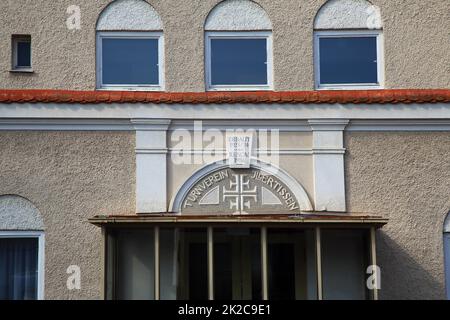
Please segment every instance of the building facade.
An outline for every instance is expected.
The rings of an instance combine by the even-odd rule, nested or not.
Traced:
[[[1,5],[0,95],[0,299],[445,299],[450,296],[450,53],[448,1],[322,0],[307,1],[189,0],[42,1],[7,1]]]

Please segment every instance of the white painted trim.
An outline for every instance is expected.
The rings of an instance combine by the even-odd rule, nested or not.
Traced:
[[[346,130],[349,131],[450,131],[450,120],[352,120]]]
[[[310,119],[312,120],[308,120],[309,125],[310,125],[312,130],[315,131],[343,131],[346,126],[348,125],[349,121],[348,119]]]
[[[38,268],[38,275],[37,300],[44,300],[45,296],[44,294],[45,290],[45,284],[44,280],[45,274],[45,235],[43,231],[0,231],[0,238],[38,238],[38,262],[37,260]]]
[[[159,131],[164,130],[164,131],[168,130],[171,120],[169,119],[146,119],[140,119],[132,118],[134,119],[130,119],[130,121],[133,125],[134,130],[147,131]]]
[[[34,131],[38,130],[43,131],[118,131],[130,131],[134,130],[134,127],[130,121],[125,119],[73,119],[67,118],[63,119],[35,118],[24,119],[18,118],[12,119],[4,118],[0,118],[0,130],[30,130]]]
[[[344,169],[344,159],[345,149],[343,145],[343,133],[350,120],[338,119],[313,119],[308,121],[313,131],[313,148],[314,152],[313,157],[314,187],[314,207],[316,211],[346,212],[345,174]]]
[[[164,119],[131,119],[136,128],[136,145],[135,149],[136,161],[136,213],[166,212],[167,206],[167,130],[170,124],[170,120]]]
[[[273,48],[272,31],[235,31],[233,32],[205,32],[205,67],[206,89],[209,91],[256,91],[273,90]],[[266,65],[267,69],[267,85],[212,85],[211,80],[211,39],[266,39],[267,61]]]
[[[281,181],[290,189],[299,203],[300,209],[303,212],[313,211],[313,207],[305,190],[297,180],[280,168],[268,163],[252,158],[250,166],[252,168],[259,169],[277,177]],[[169,212],[180,213],[183,200],[185,199],[189,191],[196,183],[209,174],[218,170],[229,167],[225,159],[223,159],[204,166],[192,174],[178,189],[171,201],[169,207]]]
[[[62,119],[40,118],[0,118],[0,131],[104,131],[130,131],[141,130],[145,131],[160,130],[155,128],[156,123],[160,122],[162,130],[165,126],[170,131],[181,129],[189,130],[190,131],[194,129],[193,121],[180,123],[176,120],[169,126],[170,120],[156,120],[154,127],[148,122],[131,119],[86,119],[66,118]],[[353,131],[357,132],[370,131],[450,131],[450,119],[416,119],[378,119],[370,120],[355,119],[350,121],[345,131]],[[279,130],[279,132],[311,132],[312,130],[307,120],[300,120],[296,121],[277,119],[271,121],[259,120],[215,120],[203,122],[202,126],[204,130],[213,129],[218,129],[225,130],[230,129]],[[302,149],[284,149],[280,152],[294,152],[292,153],[307,151]],[[176,148],[172,150],[168,150],[177,152]]]
[[[138,154],[166,154],[168,153],[168,149],[167,148],[163,148],[145,149],[135,148],[135,153]]]
[[[280,121],[276,119],[266,120],[253,120],[239,119],[233,120],[221,119],[219,120],[202,120],[201,129],[204,131],[211,129],[236,130],[277,130],[280,132],[299,132],[297,131],[308,132],[312,130],[307,120],[282,120]],[[193,130],[197,129],[192,120],[174,120],[171,125],[169,131],[182,129],[187,130]]]
[[[96,38],[96,86],[98,90],[121,90],[144,91],[165,91],[165,71],[164,37],[163,32],[129,32],[131,31],[124,32],[112,31],[114,32],[106,31],[98,31]],[[112,85],[108,84],[108,85],[103,84],[102,75],[102,40],[106,38],[125,39],[158,39],[158,70],[159,84],[155,85],[136,85],[132,84]]]
[[[230,121],[234,120],[271,121],[299,121],[311,119],[397,120],[420,121],[450,120],[450,103],[398,104],[280,104],[273,103],[255,104],[238,103],[234,104],[179,104],[127,103],[74,104],[66,103],[0,103],[0,117],[4,120],[13,118],[18,119],[44,119],[82,121],[95,119],[117,120],[146,118],[151,119],[194,120],[207,120]]]
[[[345,154],[346,148],[316,148],[312,149],[304,148],[299,148],[295,149],[282,149],[278,150],[264,149],[256,149],[256,156],[263,155],[302,155],[325,154]],[[184,149],[170,148],[167,150],[161,150],[161,152],[165,152],[171,154],[187,154],[191,155],[198,154],[204,154],[209,155],[212,153],[218,156],[223,156],[227,155],[226,149]]]
[[[385,74],[384,51],[384,39],[382,30],[339,30],[337,31],[314,31],[314,60],[315,82],[315,88],[318,90],[360,90],[383,89],[385,85]],[[320,47],[319,42],[320,38],[327,38],[334,37],[332,38],[349,37],[366,37],[371,36],[376,37],[377,41],[377,73],[378,83],[356,84],[322,84],[320,81]]]

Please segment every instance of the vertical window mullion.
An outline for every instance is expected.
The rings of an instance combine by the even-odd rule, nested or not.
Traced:
[[[380,275],[377,272],[377,267],[376,269],[377,264],[376,255],[376,232],[375,227],[371,227],[370,230],[370,249],[371,265],[375,267],[373,270],[372,268],[375,278],[377,284]],[[378,290],[379,289],[375,288],[372,291],[372,299],[374,300],[378,300]]]
[[[102,286],[101,299],[106,301],[107,297],[107,286],[108,280],[107,282],[108,277],[107,272],[108,267],[107,258],[108,245],[107,244],[108,239],[108,235],[107,231],[105,227],[101,227],[102,245],[101,257],[102,265],[102,275],[101,273],[102,281],[101,279]]]
[[[214,300],[214,284],[213,273],[214,269],[213,262],[213,228],[210,226],[208,226],[207,231],[207,248],[208,252],[207,256],[208,262],[208,300]]]
[[[155,225],[154,232],[154,264],[155,262],[154,271],[154,299],[159,301],[160,297],[160,284],[159,286],[160,280],[160,270],[159,249],[159,227]]]
[[[318,300],[323,300],[323,294],[322,273],[322,265],[321,244],[321,231],[320,227],[316,227],[315,229],[316,239],[316,260],[317,280],[317,296]]]
[[[267,228],[262,226],[261,231],[261,256],[262,270],[261,274],[262,278],[262,299],[264,300],[268,300],[268,269],[267,248]]]

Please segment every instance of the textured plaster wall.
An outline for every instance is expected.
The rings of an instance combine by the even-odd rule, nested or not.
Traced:
[[[396,133],[392,132],[372,133],[346,133],[345,142],[348,153],[346,157],[346,182],[348,211],[378,214],[390,219],[389,223],[379,232],[377,241],[378,261],[381,267],[382,282],[381,299],[445,299],[443,243],[443,228],[446,215],[450,209],[450,133]]]
[[[136,30],[140,31],[157,30],[162,30],[162,22],[159,15],[154,8],[144,1],[128,0],[118,0],[113,2],[105,8],[98,20],[97,25],[97,30]]]
[[[105,0],[79,0],[75,2],[70,0],[51,1],[45,0],[28,1],[24,0],[5,0],[0,2],[0,44],[0,88],[36,88],[95,89],[95,26],[100,12],[111,1]],[[450,88],[450,56],[450,42],[443,39],[448,39],[450,27],[450,13],[448,9],[448,0],[372,0],[380,8],[384,26],[385,44],[386,88]],[[149,2],[160,15],[164,27],[166,90],[171,91],[204,91],[204,41],[203,28],[206,17],[219,0],[150,0]],[[304,90],[313,89],[313,25],[315,15],[326,0],[257,0],[259,4],[265,9],[272,22],[274,35],[274,80],[275,90]],[[34,74],[13,74],[9,72],[11,61],[11,34],[31,34],[32,38]],[[66,9],[75,3],[81,7],[81,30],[68,30],[66,26]]]
[[[14,195],[4,195],[0,197],[0,230],[44,230],[44,224],[39,210],[28,200],[22,197]]]
[[[317,29],[348,29],[353,28],[358,29],[377,28],[377,29],[382,27],[382,22],[379,13],[371,3],[365,0],[329,0],[319,11],[315,20],[314,27]]]
[[[225,30],[223,31],[262,30],[272,30],[272,25],[266,11],[259,5],[253,1],[243,0],[227,0],[229,1],[224,1],[219,4],[211,11],[206,20],[205,25],[205,30],[212,31]]]
[[[45,253],[45,298],[50,299],[100,299],[101,268],[100,264],[101,250],[101,229],[92,225],[86,220],[98,214],[133,214],[135,210],[135,200],[134,196],[135,184],[134,134],[127,132],[0,132],[0,195],[17,194],[30,200],[40,212],[44,223],[46,248]],[[78,265],[81,269],[81,290],[68,291],[66,287],[67,275],[66,270],[69,265]]]

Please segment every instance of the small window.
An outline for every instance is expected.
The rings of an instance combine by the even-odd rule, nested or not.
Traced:
[[[316,50],[315,57],[316,83],[316,88],[321,89],[371,89],[382,88],[383,84],[383,62],[381,46],[381,35],[378,31],[362,32],[316,32],[315,37],[315,46]]]
[[[268,90],[272,89],[272,43],[270,32],[207,32],[206,37],[207,79],[207,86],[209,90]]]
[[[13,53],[12,58],[12,71],[31,71],[32,66],[31,61],[31,36],[12,36],[12,47]]]
[[[43,233],[32,232],[10,231],[0,232],[0,300],[34,300],[43,298]]]
[[[103,32],[98,33],[97,72],[98,89],[123,89],[136,90],[140,89],[147,90],[162,90],[163,86],[162,65],[162,33],[139,33]]]

